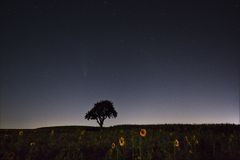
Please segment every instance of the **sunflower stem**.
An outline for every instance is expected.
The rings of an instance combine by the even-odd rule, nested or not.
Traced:
[[[117,160],[118,160],[118,148],[116,148],[117,156]]]
[[[134,137],[132,137],[132,160],[134,160],[134,155],[135,157],[134,152],[134,147],[135,149],[134,142]]]
[[[141,160],[142,160],[142,147],[141,149],[142,145],[142,138],[140,136],[139,147],[139,152]]]
[[[175,156],[176,150],[175,152],[176,148],[174,144],[174,153],[173,160],[175,160]]]

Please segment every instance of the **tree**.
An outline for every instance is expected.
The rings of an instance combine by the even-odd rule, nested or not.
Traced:
[[[85,118],[85,119],[90,120],[88,119],[95,120],[96,120],[100,127],[102,128],[103,126],[104,120],[107,118],[115,118],[117,117],[117,113],[113,106],[113,103],[111,101],[107,100],[102,100],[102,101],[95,103],[93,108],[89,111],[86,113]]]

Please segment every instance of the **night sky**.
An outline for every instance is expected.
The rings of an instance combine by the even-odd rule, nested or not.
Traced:
[[[97,125],[96,121],[88,121],[84,119],[85,113],[92,108],[95,103],[101,100],[111,100],[118,113],[118,118],[105,121],[105,126],[121,124],[151,124],[174,123],[239,123],[239,94],[240,26],[240,0],[234,0],[133,0],[80,0],[76,1],[64,0],[29,0],[23,1],[3,0],[0,12],[1,16],[0,79],[0,128],[32,128],[48,126],[71,125]]]

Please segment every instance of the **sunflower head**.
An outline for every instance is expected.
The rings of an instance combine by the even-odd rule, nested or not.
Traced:
[[[23,131],[21,131],[23,130],[19,131],[19,136],[22,136],[23,135]]]
[[[119,141],[119,145],[123,147],[125,144],[125,139],[122,137],[120,137]]]
[[[140,132],[140,136],[145,137],[147,133],[146,129],[141,129]]]
[[[114,149],[115,149],[116,146],[115,143],[112,143],[111,148]]]
[[[35,142],[31,142],[30,145],[30,146],[34,146],[36,143]]]
[[[175,147],[179,147],[179,141],[176,139],[175,138],[174,145]]]
[[[199,142],[196,138],[195,143],[195,144],[199,144]]]

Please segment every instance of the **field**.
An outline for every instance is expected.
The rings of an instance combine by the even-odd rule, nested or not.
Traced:
[[[0,129],[0,159],[3,160],[226,160],[236,160],[240,159],[240,126],[238,125],[223,124],[209,125],[182,125],[178,124],[174,125],[169,125],[124,125],[104,128],[76,126],[52,127],[33,129]]]

